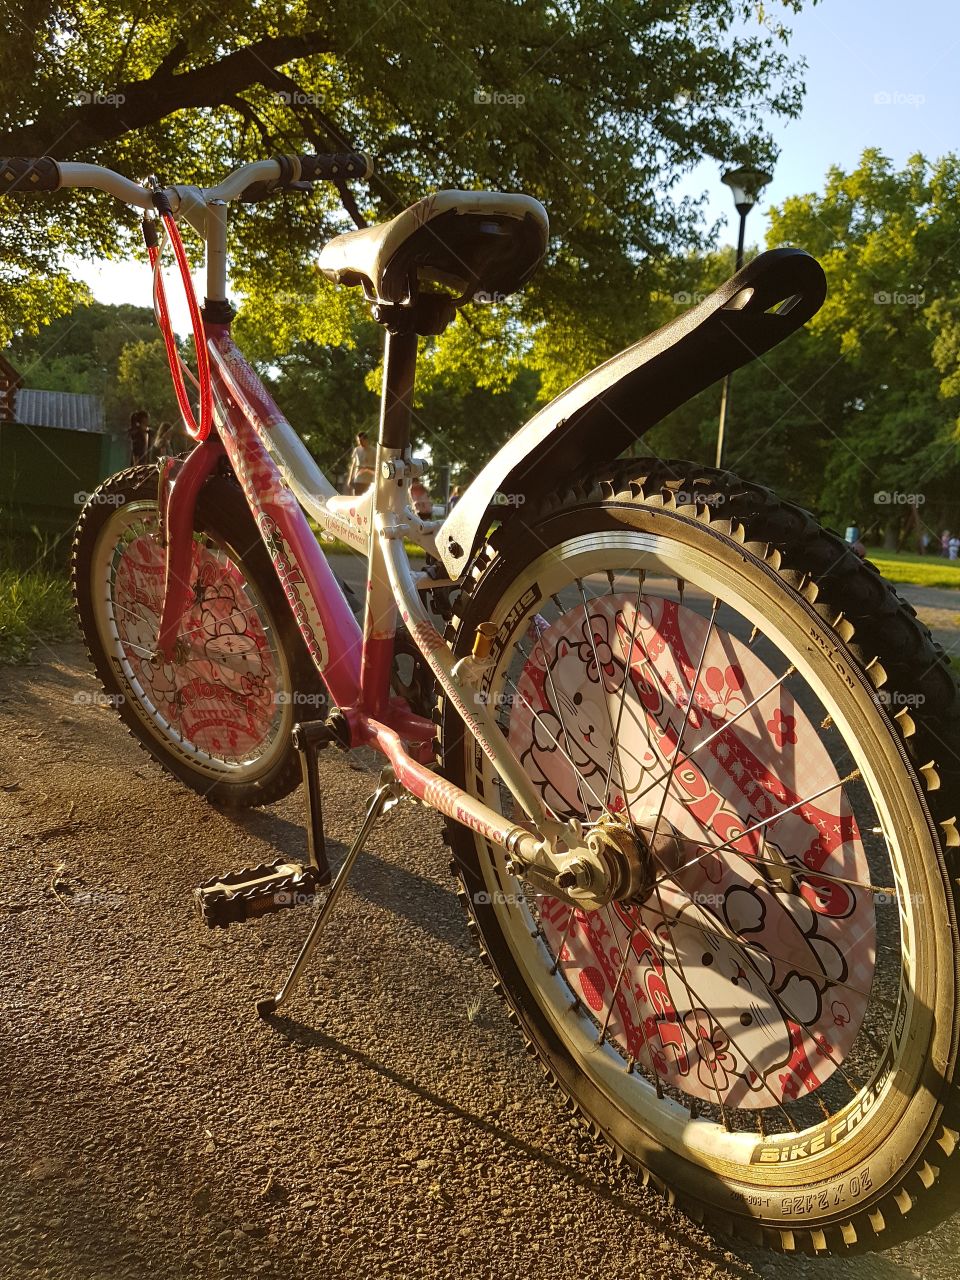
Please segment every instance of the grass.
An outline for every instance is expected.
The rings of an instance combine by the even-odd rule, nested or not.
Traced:
[[[951,561],[939,556],[925,556],[904,552],[890,551],[883,548],[867,548],[867,556],[877,567],[883,576],[893,583],[903,583],[936,588],[960,589],[960,561]]]
[[[0,666],[26,662],[39,644],[75,637],[68,565],[71,530],[51,530],[11,523],[9,519],[0,518]]]
[[[0,571],[0,665],[26,662],[38,643],[65,639],[74,635],[69,582],[64,573],[39,567],[24,572],[7,568]]]
[[[325,554],[343,554],[357,556],[364,554],[330,534],[323,533],[321,539],[321,547]],[[404,547],[410,559],[422,559],[426,556],[423,548],[411,541],[404,539]],[[316,534],[320,534],[319,527],[311,520],[311,526]]]
[[[70,588],[64,563],[63,539],[47,539],[34,530],[17,538],[0,536],[0,561],[6,566],[0,569],[0,666],[28,662],[38,645],[75,637]],[[325,550],[356,555],[351,548],[335,540],[324,541]],[[423,558],[423,550],[410,542],[407,549],[412,558]]]

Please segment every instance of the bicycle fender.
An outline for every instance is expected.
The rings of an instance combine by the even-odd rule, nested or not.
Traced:
[[[159,498],[165,554],[165,573],[163,601],[157,641],[157,651],[169,662],[180,630],[181,617],[190,600],[195,506],[200,490],[215,470],[225,453],[218,437],[214,435],[197,444],[176,471],[166,466],[160,473]]]
[[[805,251],[787,246],[760,254],[700,303],[589,372],[534,415],[485,466],[438,530],[437,547],[447,573],[456,580],[469,562],[480,537],[511,507],[518,508],[531,495],[559,479],[613,460],[672,411],[721,378],[768,351],[807,322],[822,307],[827,285],[821,264]]]

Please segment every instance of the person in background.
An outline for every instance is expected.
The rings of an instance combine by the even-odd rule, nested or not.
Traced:
[[[929,530],[924,529],[921,534],[919,539],[920,547],[920,554],[924,556],[930,554],[930,550],[932,539]]]
[[[376,448],[369,443],[368,435],[364,432],[359,432],[356,437],[356,445],[352,452],[350,465],[347,478],[347,486],[349,491],[356,495],[363,493],[372,483],[374,479],[374,470],[376,459]]]
[[[421,519],[428,520],[432,518],[433,512],[433,500],[429,491],[421,479],[415,479],[410,487],[410,496],[415,512]]]
[[[167,421],[161,421],[158,426],[152,447],[152,454],[155,460],[166,456],[177,455],[184,449],[183,433],[179,427]]]
[[[949,554],[949,547],[951,536],[949,530],[943,530],[940,541],[941,553],[946,558]]]
[[[957,560],[960,555],[960,537],[954,533],[949,539],[948,548],[948,558],[951,560]]]
[[[861,539],[859,527],[854,524],[846,528],[845,535],[845,541],[861,559],[865,557],[866,552],[865,547]]]
[[[130,447],[130,457],[131,465],[140,465],[146,463],[148,459],[150,442],[149,435],[149,416],[146,410],[138,409],[131,414],[128,435]]]

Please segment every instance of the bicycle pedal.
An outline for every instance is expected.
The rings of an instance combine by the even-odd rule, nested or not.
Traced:
[[[313,867],[291,862],[280,862],[235,872],[227,873],[198,887],[194,892],[204,922],[210,927],[225,927],[312,902],[318,889],[329,882],[330,876]]]

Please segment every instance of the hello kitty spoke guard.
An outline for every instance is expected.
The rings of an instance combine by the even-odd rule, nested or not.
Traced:
[[[837,770],[816,730],[776,674],[736,637],[714,626],[698,613],[669,600],[607,595],[570,612],[550,626],[535,618],[530,651],[511,710],[509,738],[546,803],[559,818],[599,819],[604,810],[649,832],[662,808],[660,829],[696,842],[701,857],[685,856],[685,869],[656,867],[659,883],[640,905],[617,903],[598,912],[573,912],[568,903],[546,896],[540,905],[545,943],[560,960],[560,971],[608,1036],[630,1058],[694,1098],[728,1107],[764,1108],[813,1092],[837,1070],[857,1037],[867,1004],[876,960],[875,912],[868,865],[855,816],[841,787]],[[748,830],[794,805],[795,809],[764,828]],[[699,663],[701,668],[692,707],[687,707]]]
[[[236,565],[195,540],[191,573],[193,598],[183,615],[173,662],[153,658],[163,598],[164,552],[156,537],[146,532],[127,544],[114,576],[114,599],[119,640],[133,675],[152,704],[191,746],[217,759],[237,762],[259,756],[275,731],[281,687],[277,665],[257,609]]]

